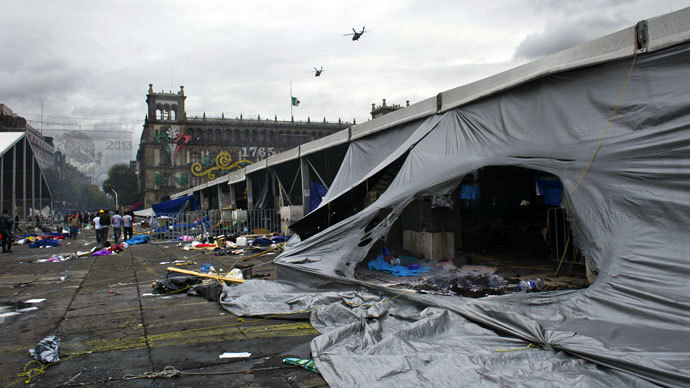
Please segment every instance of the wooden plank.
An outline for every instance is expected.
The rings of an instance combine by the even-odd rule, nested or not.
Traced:
[[[214,275],[209,273],[204,273],[186,270],[173,267],[168,267],[167,270],[170,271],[182,273],[196,276],[204,278],[208,278],[213,279],[239,283],[242,283],[246,280],[242,279],[231,278],[218,275]]]

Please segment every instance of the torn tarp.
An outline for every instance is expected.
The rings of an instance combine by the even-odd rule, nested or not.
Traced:
[[[236,315],[310,314],[311,324],[322,334],[311,341],[312,356],[325,380],[334,386],[462,386],[467,385],[582,386],[690,386],[690,299],[690,248],[687,233],[690,228],[690,100],[690,46],[686,43],[632,57],[544,76],[420,121],[404,140],[395,129],[352,141],[348,155],[364,142],[371,153],[384,148],[387,153],[364,167],[347,158],[333,185],[319,208],[299,221],[298,234],[276,260],[278,277],[292,282],[269,283],[252,280],[235,287],[225,287],[220,302]],[[475,299],[415,293],[389,289],[354,279],[354,268],[390,229],[402,211],[418,194],[444,192],[467,174],[485,166],[519,166],[557,176],[563,184],[563,193],[573,193],[568,207],[574,243],[598,269],[598,278],[588,289],[507,295]],[[331,224],[329,208],[347,209],[348,201],[361,193],[367,179],[396,161],[401,166],[387,190],[371,205]],[[690,8],[673,18],[674,24],[658,24],[656,28],[679,28],[690,32]],[[634,33],[630,28],[619,36]]]

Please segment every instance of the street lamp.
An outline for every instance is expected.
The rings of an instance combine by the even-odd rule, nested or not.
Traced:
[[[115,204],[116,206],[115,205],[116,210],[119,210],[118,199],[118,194],[115,190],[111,188],[111,190],[115,195]]]

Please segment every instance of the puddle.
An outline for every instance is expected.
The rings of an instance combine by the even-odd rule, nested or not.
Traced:
[[[5,302],[0,304],[0,323],[4,322],[5,318],[27,312],[31,311],[38,310],[38,307],[35,307],[34,303],[18,302]]]

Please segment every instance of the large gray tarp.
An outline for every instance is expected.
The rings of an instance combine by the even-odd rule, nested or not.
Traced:
[[[483,385],[571,385],[642,386],[652,383],[671,386],[690,385],[690,45],[686,44],[638,56],[626,83],[633,58],[551,75],[447,112],[418,124],[426,134],[415,139],[402,167],[387,191],[373,204],[349,218],[291,246],[276,261],[280,279],[289,279],[290,283],[249,281],[240,286],[225,289],[221,303],[234,314],[257,315],[309,312],[312,324],[323,334],[311,342],[312,354],[325,380],[333,386],[461,386],[471,382]],[[471,299],[457,297],[403,294],[354,280],[354,266],[363,259],[375,241],[384,235],[405,206],[417,195],[444,189],[478,167],[506,164],[544,171],[558,176],[572,197],[569,211],[576,244],[598,268],[598,279],[587,289]],[[376,227],[365,233],[365,227],[383,209],[393,209]],[[545,347],[503,352],[497,350],[525,346],[528,342]],[[614,119],[610,121],[623,87],[627,85]],[[379,135],[380,145],[392,140]],[[587,170],[602,138],[604,142]]]

